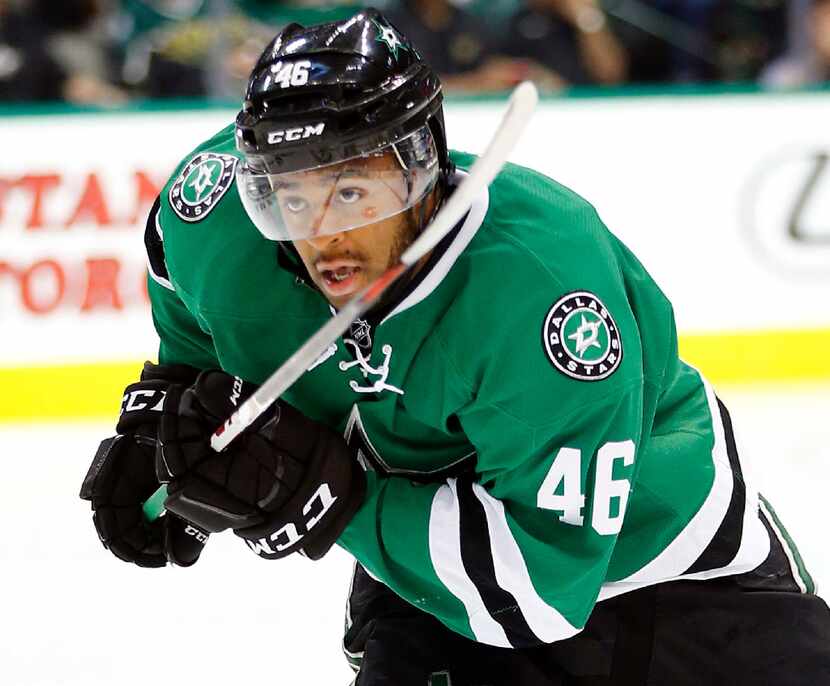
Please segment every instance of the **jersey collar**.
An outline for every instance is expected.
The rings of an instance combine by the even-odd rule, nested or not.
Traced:
[[[489,192],[485,186],[474,200],[466,216],[434,250],[428,262],[416,276],[394,306],[381,320],[381,324],[419,303],[429,296],[442,282],[483,223],[489,206]],[[456,187],[468,174],[457,169],[450,182],[451,186]]]

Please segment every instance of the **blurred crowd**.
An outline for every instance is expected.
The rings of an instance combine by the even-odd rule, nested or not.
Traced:
[[[502,91],[530,77],[542,88],[554,91],[574,86],[683,83],[756,82],[767,87],[792,88],[830,81],[830,0],[378,0],[369,4],[383,10],[441,75],[447,92],[482,93]],[[0,0],[0,102],[64,101],[77,104],[116,105],[135,98],[238,98],[257,55],[279,28],[293,21],[306,24],[339,19],[354,13],[363,3],[327,0]]]

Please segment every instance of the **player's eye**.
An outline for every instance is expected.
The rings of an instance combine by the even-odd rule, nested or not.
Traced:
[[[366,194],[360,189],[352,187],[339,189],[338,194],[339,201],[345,204],[352,204],[357,202]]]
[[[283,206],[290,212],[296,214],[302,212],[308,208],[308,202],[303,198],[299,196],[288,196],[283,201]]]

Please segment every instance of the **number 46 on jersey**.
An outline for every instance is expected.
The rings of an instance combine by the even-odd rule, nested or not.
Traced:
[[[615,465],[630,467],[634,464],[635,445],[632,440],[620,442],[608,442],[602,445],[597,452],[592,493],[591,526],[599,535],[617,535],[621,529],[631,487],[630,479],[626,478],[614,478]],[[564,447],[559,449],[537,493],[537,507],[560,512],[559,521],[575,526],[584,526],[583,512],[586,500],[582,486],[583,452],[578,448]]]

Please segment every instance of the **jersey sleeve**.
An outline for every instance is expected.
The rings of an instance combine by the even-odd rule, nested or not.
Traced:
[[[615,405],[576,418],[569,433],[527,432],[517,421],[498,410],[488,414],[488,433],[499,429],[506,435],[502,446],[483,447],[478,464],[495,464],[487,473],[450,479],[441,484],[418,484],[401,477],[382,478],[370,472],[368,499],[340,541],[370,572],[415,606],[434,615],[453,630],[479,642],[504,647],[523,647],[565,639],[580,631],[591,612],[603,582],[623,515],[633,474],[637,435],[625,431],[637,402],[637,389],[632,389],[617,399]],[[500,448],[512,453],[509,468],[495,466]]]
[[[595,278],[586,273],[572,285],[529,258],[521,263],[533,286],[491,295],[484,308],[482,298],[469,303],[472,338],[457,321],[455,330],[437,328],[434,335],[444,338],[448,373],[467,391],[468,402],[455,413],[478,458],[474,473],[440,483],[416,484],[405,478],[370,475],[368,500],[339,541],[373,574],[410,603],[434,615],[453,630],[479,642],[505,647],[521,647],[565,639],[579,632],[587,621],[605,579],[636,473],[643,412],[643,381],[640,343],[623,287],[615,281],[615,269],[597,269]],[[558,303],[566,298],[577,319],[558,331],[563,337],[572,335],[571,352],[598,319],[592,316],[590,298],[575,299],[574,292],[595,294],[596,313],[608,308],[620,330],[617,363],[606,360],[612,351],[608,335],[602,341],[606,349],[586,358],[614,369],[606,376],[552,361],[558,350],[551,351],[543,339],[554,331],[545,325]],[[477,261],[483,273],[503,274],[505,261],[497,254],[491,270]],[[586,306],[584,322],[577,308]]]
[[[211,337],[200,327],[198,322],[177,294],[174,282],[168,270],[164,247],[164,232],[161,224],[160,199],[157,198],[148,216],[144,237],[148,263],[148,290],[154,326],[160,338],[159,359],[160,364],[185,364],[201,369],[220,368]]]

